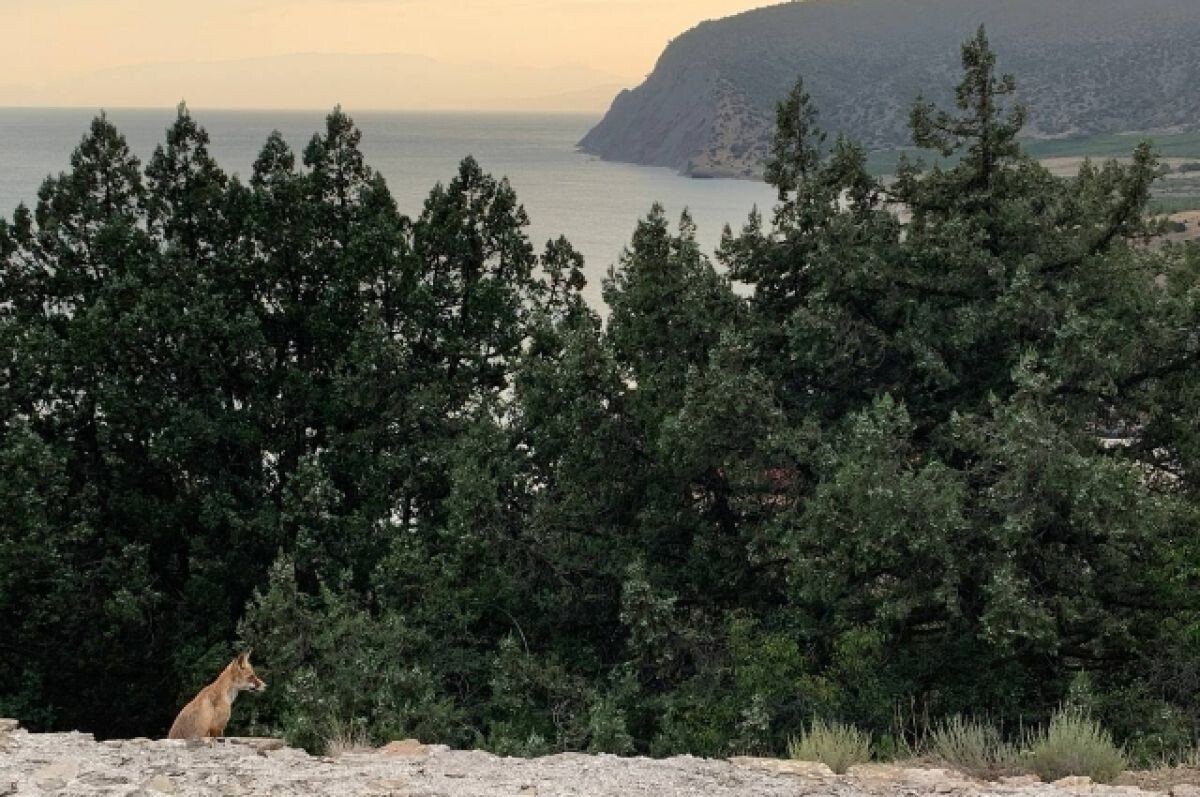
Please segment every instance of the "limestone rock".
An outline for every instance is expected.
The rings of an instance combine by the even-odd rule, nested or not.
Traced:
[[[997,782],[1001,784],[1018,787],[1035,785],[1041,782],[1037,776],[1031,775],[1019,775],[1015,776],[1003,776],[999,778]]]
[[[1056,781],[1052,784],[1057,788],[1065,791],[1074,792],[1090,792],[1095,784],[1090,777],[1082,776],[1067,776]]]
[[[791,775],[809,778],[831,778],[835,775],[826,764],[819,762],[774,759],[742,756],[730,758],[730,762],[738,766],[779,774]]]
[[[167,776],[159,774],[146,781],[143,785],[146,790],[153,792],[164,794],[175,794],[180,790],[173,779]]]
[[[80,762],[75,759],[64,759],[48,764],[35,771],[33,782],[40,788],[46,791],[57,791],[65,788],[68,783],[77,777],[80,769]]]
[[[376,751],[331,759],[314,757],[271,740],[237,740],[194,744],[172,741],[127,740],[118,745],[97,742],[82,734],[30,734],[17,732],[10,750],[0,754],[0,795],[54,795],[58,797],[506,797],[694,797],[972,797],[1168,797],[1125,786],[1101,786],[1081,777],[1049,785],[1024,778],[998,783],[976,782],[952,771],[883,764],[859,765],[843,776],[835,776],[825,764],[756,758],[717,760],[689,756],[655,759],[569,753],[530,759],[499,757],[478,751],[458,751],[413,740],[399,741]],[[1170,797],[1200,797],[1199,792],[1176,786]]]
[[[107,788],[112,789],[117,786],[122,786],[129,783],[130,779],[124,775],[104,772],[91,772],[80,775],[79,779],[80,783],[96,788]]]
[[[414,739],[406,739],[390,742],[379,748],[377,752],[381,755],[409,759],[419,759],[427,757],[432,751],[430,747]]]
[[[273,737],[225,737],[221,740],[221,744],[252,750],[262,755],[287,748],[285,740]]]

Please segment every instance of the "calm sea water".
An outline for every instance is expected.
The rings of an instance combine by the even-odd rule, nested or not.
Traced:
[[[702,243],[710,252],[718,243],[723,225],[741,226],[753,206],[769,210],[774,194],[765,184],[732,180],[693,180],[668,170],[602,162],[576,151],[575,144],[598,119],[589,115],[428,114],[369,112],[352,114],[364,134],[362,146],[370,164],[384,175],[402,211],[415,217],[433,184],[453,178],[458,162],[470,153],[487,171],[510,178],[531,219],[530,235],[538,250],[548,238],[566,235],[588,260],[589,298],[599,305],[600,280],[630,239],[637,221],[658,200],[674,219],[687,207],[697,222]],[[34,203],[41,180],[68,167],[70,154],[84,134],[93,112],[75,109],[0,109],[0,214],[8,216],[19,202]],[[213,154],[227,171],[245,176],[270,131],[278,129],[298,153],[324,122],[323,112],[195,111],[194,115],[210,132]],[[174,117],[174,110],[109,110],[109,117],[125,135],[135,153],[146,162]]]

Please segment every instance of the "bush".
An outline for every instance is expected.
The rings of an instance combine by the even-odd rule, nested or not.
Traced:
[[[821,762],[827,765],[837,774],[844,774],[851,766],[869,761],[871,756],[871,736],[860,731],[854,726],[835,722],[828,725],[819,719],[814,719],[807,731],[789,743],[789,756],[796,760]]]
[[[1085,712],[1079,709],[1065,708],[1057,711],[1052,718],[1049,726],[1027,736],[1026,765],[1043,780],[1049,782],[1068,776],[1087,776],[1099,783],[1111,782],[1127,767],[1126,755],[1113,741],[1111,734]]]
[[[1004,740],[998,729],[977,720],[955,716],[938,723],[928,735],[928,752],[939,761],[964,773],[984,779],[1015,773],[1020,770],[1020,756],[1015,747]]]

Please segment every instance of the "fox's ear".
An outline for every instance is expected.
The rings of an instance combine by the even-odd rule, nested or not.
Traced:
[[[237,658],[238,663],[243,666],[248,665],[250,656],[252,651],[248,649],[247,651],[240,653]]]

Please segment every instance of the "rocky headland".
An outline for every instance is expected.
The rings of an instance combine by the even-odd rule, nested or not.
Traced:
[[[983,22],[999,58],[998,70],[1016,75],[1019,100],[1029,108],[1028,137],[1055,138],[1122,132],[1175,132],[1197,129],[1200,107],[1200,5],[1191,0],[957,0],[807,0],[776,5],[701,24],[671,42],[644,83],[617,96],[605,118],[579,143],[582,150],[607,160],[671,167],[694,176],[759,177],[773,137],[776,105],[801,75],[821,115],[820,126],[832,134],[844,134],[874,150],[909,145],[908,114],[918,96],[951,107],[960,73],[960,46]]]

